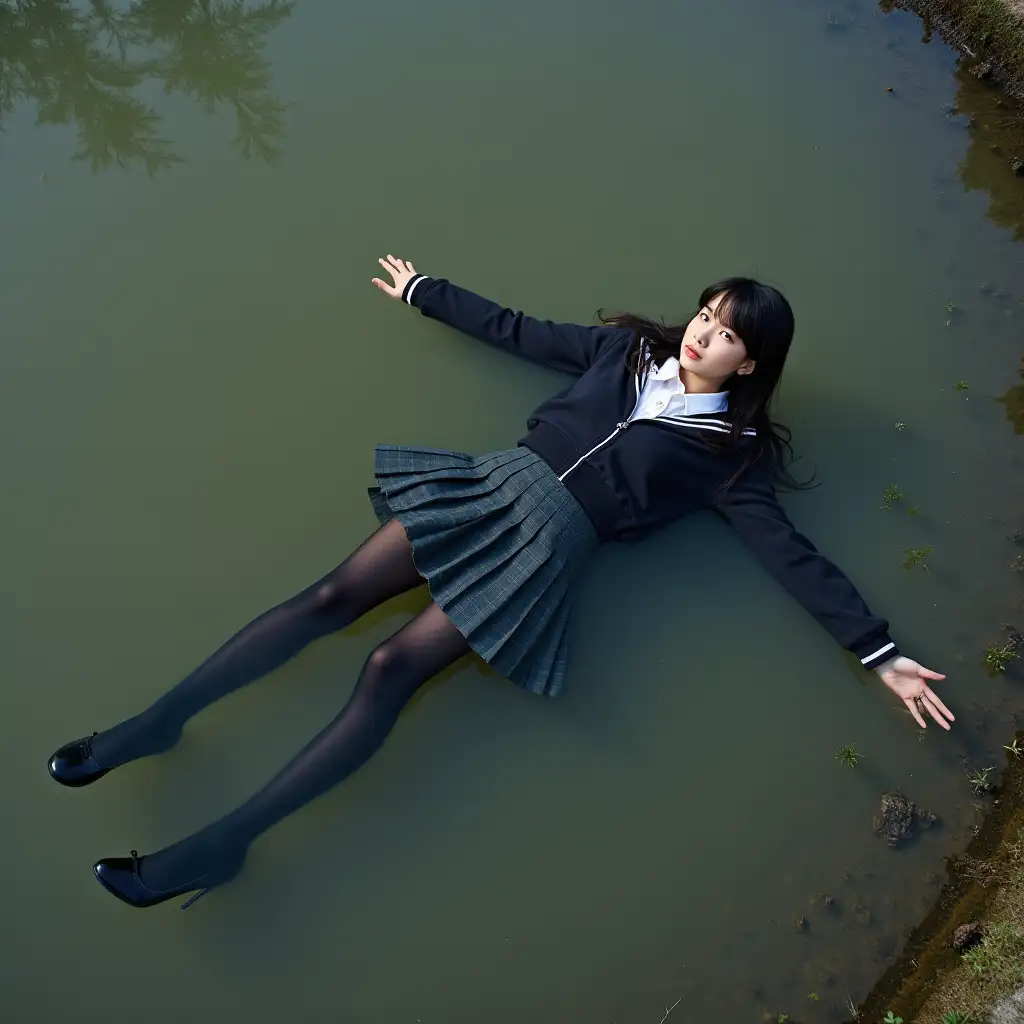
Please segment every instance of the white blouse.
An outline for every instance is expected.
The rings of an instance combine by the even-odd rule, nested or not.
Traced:
[[[676,357],[669,357],[659,369],[652,369],[643,386],[636,408],[628,421],[642,418],[654,419],[664,415],[681,416],[690,416],[727,411],[728,405],[728,392],[705,394],[688,394],[679,376],[680,362]]]

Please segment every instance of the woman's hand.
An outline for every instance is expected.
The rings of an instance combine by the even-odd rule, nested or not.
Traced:
[[[899,656],[882,663],[874,670],[888,687],[901,698],[919,725],[926,729],[926,723],[921,713],[925,711],[947,731],[950,727],[946,719],[952,722],[956,719],[927,684],[926,680],[943,680],[945,676],[926,668],[905,656]]]
[[[416,276],[417,272],[411,263],[396,258],[389,254],[386,259],[382,258],[377,260],[393,279],[393,284],[389,284],[378,278],[373,278],[372,283],[392,298],[400,299],[406,286],[412,278]]]

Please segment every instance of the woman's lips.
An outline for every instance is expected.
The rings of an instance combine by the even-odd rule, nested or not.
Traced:
[[[695,349],[688,345],[684,345],[684,354],[689,358],[693,360],[698,360],[702,358],[700,354]]]

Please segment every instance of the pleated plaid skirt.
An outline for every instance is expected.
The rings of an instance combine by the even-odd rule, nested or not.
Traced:
[[[586,513],[541,457],[524,446],[478,456],[426,447],[376,445],[374,471],[378,486],[367,488],[373,508],[382,525],[395,516],[403,525],[412,544],[414,563],[426,580],[431,596],[467,640],[471,648],[502,675],[529,691],[555,697],[563,687],[568,659],[571,597],[577,572],[600,541]]]

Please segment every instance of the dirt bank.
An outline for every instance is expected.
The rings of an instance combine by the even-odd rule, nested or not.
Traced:
[[[1024,102],[1024,0],[879,0],[882,10],[903,9],[917,13],[924,21],[926,38],[935,30],[948,42],[961,50],[972,63],[975,73],[1003,85],[1008,93]]]
[[[859,1008],[858,1021],[881,1021],[889,1010],[915,1024],[940,1024],[944,1014],[953,1011],[972,1014],[972,1020],[1020,986],[1024,944],[1024,756],[1007,753],[1007,764],[989,814],[964,853],[948,862],[949,879],[932,911],[911,935],[897,962],[885,973]],[[955,937],[963,948],[964,932],[957,936],[958,928],[977,921],[985,937],[970,955],[974,968],[953,945]],[[1024,731],[1016,737],[1017,747],[1024,752]]]

